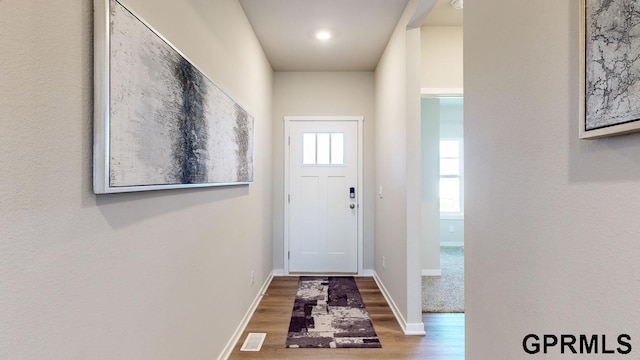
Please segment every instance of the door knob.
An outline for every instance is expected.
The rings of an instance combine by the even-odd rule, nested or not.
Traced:
[[[356,205],[353,203],[352,203],[349,205],[350,209],[354,209]]]

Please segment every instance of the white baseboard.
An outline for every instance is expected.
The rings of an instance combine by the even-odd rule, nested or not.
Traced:
[[[405,329],[404,330],[404,334],[410,336],[422,336],[426,335],[425,327],[424,323],[420,322],[421,323],[408,323]]]
[[[228,359],[243,333],[256,310],[263,296],[266,292],[273,278],[275,270],[270,273],[265,282],[262,286],[242,320],[238,327],[218,358],[218,360],[224,360]]]
[[[389,293],[376,272],[374,271],[373,277],[394,315],[404,334],[407,335],[426,335],[423,322],[417,323],[407,323],[405,319]]]
[[[441,276],[442,274],[442,273],[441,269],[422,269],[421,274],[423,276]]]
[[[442,247],[464,247],[464,242],[441,242],[440,245]]]
[[[284,270],[285,269],[274,269],[273,272],[273,276],[298,276],[307,275],[305,274],[299,274],[295,273],[291,274],[286,274]],[[362,273],[363,274],[355,275],[354,273],[354,276],[370,277],[374,276],[374,271],[371,269],[364,269]],[[335,276],[335,274],[329,274],[315,273],[312,275],[317,276]]]

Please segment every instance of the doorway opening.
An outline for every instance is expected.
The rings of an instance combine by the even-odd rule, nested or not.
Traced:
[[[440,236],[425,236],[423,240],[422,305],[422,313],[459,313],[464,312],[464,130],[463,110],[464,102],[462,95],[451,96],[435,95],[422,97],[423,155],[423,187],[427,204],[430,197],[437,200],[437,224],[427,233]]]

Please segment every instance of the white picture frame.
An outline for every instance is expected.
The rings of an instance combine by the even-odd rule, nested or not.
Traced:
[[[116,0],[94,0],[94,144],[93,148],[94,170],[94,193],[98,194],[212,186],[245,185],[253,183],[254,118],[241,106],[214,83],[182,53],[149,24]]]

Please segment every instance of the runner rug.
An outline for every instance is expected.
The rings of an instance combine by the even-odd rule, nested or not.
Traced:
[[[286,344],[286,348],[381,348],[381,345],[353,277],[307,277],[300,277]]]

